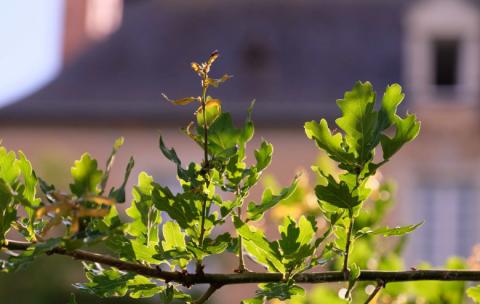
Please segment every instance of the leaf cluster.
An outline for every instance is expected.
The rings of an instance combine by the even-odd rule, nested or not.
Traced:
[[[146,172],[140,172],[136,183],[131,190],[132,200],[124,215],[118,205],[126,201],[126,186],[134,165],[133,157],[127,164],[122,184],[107,191],[110,173],[115,157],[123,143],[123,138],[117,139],[102,171],[97,161],[86,152],[71,168],[71,183],[68,191],[62,191],[37,176],[23,153],[8,152],[0,147],[0,240],[5,246],[7,233],[12,229],[21,233],[31,246],[19,254],[11,254],[3,263],[4,271],[14,271],[33,261],[37,256],[46,255],[59,248],[67,252],[86,247],[105,250],[120,261],[145,266],[162,271],[176,271],[185,276],[203,277],[205,257],[230,252],[238,257],[238,273],[248,273],[244,255],[268,271],[282,274],[282,281],[261,283],[255,295],[243,303],[260,303],[272,299],[285,300],[303,295],[304,291],[295,281],[294,276],[320,266],[342,268],[348,283],[346,295],[349,299],[363,266],[348,260],[354,251],[354,243],[377,235],[400,236],[413,231],[422,224],[390,228],[378,228],[380,216],[365,225],[359,224],[364,218],[364,204],[372,194],[369,184],[381,166],[388,162],[405,144],[417,136],[421,125],[412,113],[402,117],[396,112],[404,96],[398,83],[387,87],[378,105],[372,85],[367,82],[359,82],[337,102],[342,114],[336,121],[339,131],[332,131],[325,120],[306,122],[305,133],[338,167],[334,173],[319,166],[312,167],[319,177],[314,193],[318,203],[314,216],[286,216],[278,227],[278,237],[272,240],[259,225],[269,211],[283,202],[296,197],[300,176],[293,177],[291,184],[276,190],[266,188],[259,201],[251,200],[250,194],[271,162],[274,148],[264,139],[254,151],[252,160],[247,159],[247,146],[254,136],[255,129],[251,117],[253,102],[242,125],[236,127],[230,114],[224,111],[222,100],[209,95],[209,90],[219,86],[231,78],[228,73],[218,78],[211,77],[212,66],[220,55],[214,51],[205,62],[191,64],[192,69],[200,77],[201,91],[200,95],[176,99],[164,98],[176,106],[190,106],[195,103],[194,119],[182,129],[204,158],[198,162],[182,160],[177,152],[162,136],[159,140],[159,150],[176,168],[179,191],[157,182]],[[184,288],[190,287],[187,280],[180,282],[159,279],[111,267],[105,268],[95,263],[84,263],[87,282],[74,284],[81,290],[103,297],[129,296],[133,298],[160,296],[162,303],[193,301]],[[222,285],[212,285],[212,292]],[[381,157],[376,155],[378,149],[382,151]]]

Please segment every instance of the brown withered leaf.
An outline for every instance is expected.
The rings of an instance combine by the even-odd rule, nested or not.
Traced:
[[[212,52],[209,58],[206,63],[205,67],[205,71],[207,74],[210,70],[211,66],[216,60],[219,56],[219,54],[218,50],[216,50]]]
[[[203,71],[202,65],[199,64],[195,62],[192,62],[191,65],[191,67],[194,71],[195,72],[200,76],[202,76],[202,69]]]
[[[181,99],[174,100],[169,98],[169,97],[162,93],[162,97],[168,101],[176,105],[187,105],[195,101],[199,101],[201,100],[200,97],[188,97]]]
[[[216,88],[222,83],[228,80],[234,76],[226,74],[225,74],[220,78],[216,79],[208,78],[207,81],[208,85],[210,85]]]
[[[39,219],[52,212],[53,216],[46,225],[42,231],[41,235],[44,236],[52,228],[61,224],[64,217],[71,217],[71,224],[69,228],[69,233],[72,234],[78,232],[80,225],[80,219],[83,217],[104,217],[109,213],[109,209],[103,208],[88,208],[82,205],[81,203],[86,201],[94,203],[100,206],[110,206],[115,204],[115,202],[108,198],[100,196],[89,196],[76,200],[72,199],[72,197],[58,192],[53,192],[51,195],[55,203],[37,209],[35,215],[37,219]]]
[[[113,206],[116,202],[112,199],[106,197],[100,196],[87,196],[82,200],[93,202],[99,205],[104,205]]]

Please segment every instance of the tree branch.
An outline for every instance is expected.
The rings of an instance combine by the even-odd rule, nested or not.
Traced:
[[[51,250],[50,253],[67,256],[79,260],[98,263],[116,268],[120,270],[138,274],[170,282],[176,282],[188,286],[199,284],[209,284],[218,286],[238,284],[278,282],[282,282],[284,279],[282,273],[261,273],[257,272],[231,273],[219,274],[215,273],[195,274],[167,271],[162,270],[157,267],[146,266],[142,264],[125,261],[109,256],[82,250],[76,250],[68,251],[64,248],[58,247]],[[384,283],[428,280],[445,281],[480,281],[480,271],[466,270],[420,270],[398,271],[378,271],[362,270],[360,275],[357,281],[383,281]],[[341,282],[346,280],[342,271],[324,271],[326,272],[305,273],[301,273],[294,276],[293,280],[297,283],[309,284],[314,283]],[[31,243],[21,242],[9,240],[3,247],[10,250],[24,251],[32,245]]]

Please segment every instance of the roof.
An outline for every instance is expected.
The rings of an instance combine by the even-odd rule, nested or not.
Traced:
[[[402,17],[406,1],[361,0],[281,1],[231,1],[212,0],[197,4],[190,4],[173,1],[143,1],[127,6],[122,27],[108,39],[99,43],[62,71],[54,81],[32,95],[0,110],[0,121],[4,124],[63,124],[67,123],[86,124],[151,124],[155,125],[176,124],[183,125],[193,112],[182,107],[175,107],[161,99],[162,91],[173,99],[200,94],[198,78],[190,69],[190,62],[206,59],[212,50],[218,49],[222,55],[211,72],[219,76],[225,73],[233,74],[235,78],[209,93],[223,100],[224,109],[242,117],[251,100],[257,99],[254,119],[264,123],[297,124],[307,120],[333,116],[337,111],[335,101],[358,80],[370,80],[379,92],[389,83],[401,81]]]

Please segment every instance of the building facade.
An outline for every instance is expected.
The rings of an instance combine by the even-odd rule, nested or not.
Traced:
[[[68,165],[84,151],[89,151],[100,160],[106,157],[115,138],[123,135],[127,141],[118,159],[119,165],[131,155],[136,157],[136,173],[144,169],[164,184],[174,184],[174,166],[162,157],[157,147],[160,132],[170,146],[175,146],[182,159],[200,160],[202,152],[178,130],[191,120],[193,108],[174,107],[161,99],[162,91],[174,98],[198,94],[199,85],[189,66],[190,61],[198,61],[217,48],[222,54],[213,72],[234,74],[233,79],[211,94],[222,99],[224,108],[240,121],[245,117],[251,99],[257,99],[253,117],[258,126],[254,147],[263,136],[276,147],[270,174],[277,175],[282,183],[288,183],[299,167],[309,168],[318,156],[318,150],[304,135],[303,122],[325,117],[331,120],[339,113],[334,102],[358,80],[370,80],[380,95],[388,83],[399,82],[406,90],[407,100],[401,111],[415,112],[422,122],[422,130],[417,140],[405,148],[383,171],[383,175],[396,181],[398,186],[396,211],[389,217],[390,224],[409,224],[425,220],[425,224],[413,235],[407,251],[407,261],[413,265],[425,259],[438,266],[450,255],[469,256],[473,245],[480,242],[480,221],[475,220],[480,211],[480,141],[478,115],[480,72],[480,7],[478,1],[460,0],[383,1],[379,0],[351,1],[347,0],[297,1],[238,1],[226,3],[212,0],[202,5],[181,3],[174,1],[129,1],[111,6],[123,9],[122,23],[116,32],[88,47],[71,37],[64,38],[68,63],[55,80],[36,93],[0,110],[0,134],[6,147],[24,150],[40,172],[61,183]],[[121,165],[113,176],[120,180]]]

